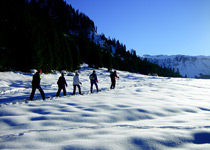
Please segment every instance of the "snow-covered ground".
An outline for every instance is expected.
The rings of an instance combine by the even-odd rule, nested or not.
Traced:
[[[43,101],[38,91],[35,93],[36,101],[23,101],[30,96],[31,86],[32,74],[27,74],[8,72],[0,72],[0,149],[51,149],[74,150],[80,149],[91,150],[95,149],[101,150],[156,149],[174,149],[179,150],[188,149],[195,150],[199,149],[206,150],[210,148],[210,80],[173,78],[152,77],[120,71],[117,71],[120,78],[117,82],[116,90],[109,90],[110,84],[109,72],[105,69],[100,69],[96,70],[99,81],[98,85],[102,92],[89,94],[90,85],[88,76],[92,73],[93,70],[83,65],[80,72],[80,78],[82,83],[82,90],[84,95],[71,96],[73,90],[72,83],[73,76],[65,76],[68,83],[67,91],[69,96],[63,97],[52,97]],[[56,94],[57,90],[57,81],[60,75],[58,74],[43,74],[41,84],[46,96],[52,96]]]

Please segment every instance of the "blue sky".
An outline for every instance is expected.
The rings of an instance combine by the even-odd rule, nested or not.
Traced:
[[[104,33],[106,37],[115,38],[127,46],[127,50],[134,49],[140,56],[145,54],[154,55],[174,55],[179,54],[195,56],[196,55],[201,55],[210,56],[210,0],[66,0],[67,3],[73,5],[71,6],[80,12],[84,13],[94,21],[95,25],[99,34]]]

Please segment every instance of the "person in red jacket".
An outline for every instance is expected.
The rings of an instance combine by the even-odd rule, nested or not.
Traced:
[[[45,95],[44,92],[41,87],[40,84],[41,77],[40,76],[42,72],[42,70],[38,70],[33,76],[32,85],[32,91],[30,96],[30,100],[33,100],[33,98],[36,90],[37,88],[40,92],[43,100],[45,99]]]
[[[119,78],[117,74],[116,69],[113,73],[112,71],[110,75],[111,81],[111,85],[110,89],[114,89],[116,84],[116,78]]]

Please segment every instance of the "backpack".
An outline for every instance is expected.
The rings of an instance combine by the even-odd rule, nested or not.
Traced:
[[[110,76],[113,80],[115,78],[115,74],[116,73],[112,72],[111,71]]]
[[[63,84],[61,83],[62,81],[61,82],[61,77],[60,77],[57,83],[59,85]]]
[[[58,85],[63,86],[65,83],[65,78],[63,77],[59,77],[59,79],[57,83]]]
[[[92,74],[89,76],[90,80],[95,80],[95,76]]]

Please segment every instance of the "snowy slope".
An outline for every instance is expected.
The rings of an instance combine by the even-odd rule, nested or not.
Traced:
[[[179,69],[181,75],[183,76],[187,75],[187,77],[193,77],[191,78],[197,77],[201,77],[200,74],[206,75],[210,75],[210,56],[195,56],[177,55],[168,56],[166,55],[160,55],[154,56],[146,55],[141,58],[146,58],[151,62],[159,65],[163,67],[172,68],[176,69],[175,70]]]
[[[37,100],[26,102],[22,99],[28,98],[31,91],[31,83],[32,75],[19,73],[5,72],[0,72],[0,125],[0,149],[54,149],[73,150],[82,149],[91,150],[95,149],[106,150],[118,150],[155,149],[175,149],[181,150],[188,149],[195,150],[199,149],[206,150],[210,149],[210,105],[209,101],[210,93],[210,80],[192,79],[172,78],[152,77],[120,71],[118,71],[119,79],[115,90],[109,90],[110,83],[109,74],[106,69],[102,69],[96,70],[99,81],[99,87],[102,91],[98,93],[89,94],[90,85],[88,76],[93,70],[84,65],[80,72],[80,78],[82,83],[82,91],[86,94],[82,96],[70,96],[72,92],[72,76],[65,76],[68,83],[67,91],[68,96],[48,99],[44,101],[39,98],[41,98],[39,92],[36,93]],[[55,95],[57,88],[56,84],[59,74],[43,74],[41,84],[46,95]]]

